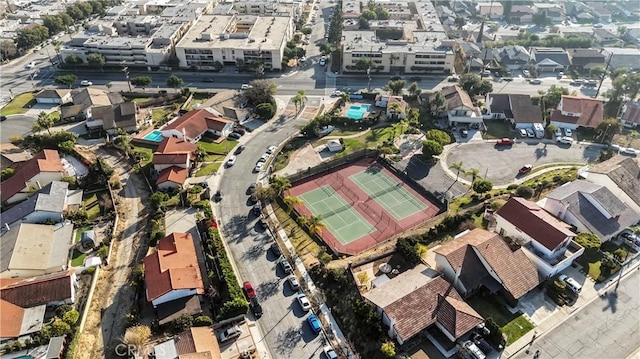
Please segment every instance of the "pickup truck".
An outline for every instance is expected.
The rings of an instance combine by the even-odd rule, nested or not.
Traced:
[[[501,145],[510,146],[514,143],[512,139],[508,138],[502,138],[497,140],[496,145],[500,146]]]

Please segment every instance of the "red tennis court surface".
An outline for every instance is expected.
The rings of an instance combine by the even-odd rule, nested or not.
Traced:
[[[344,236],[340,235],[342,240],[338,240],[336,233],[332,233],[330,227],[322,228],[321,235],[323,241],[337,253],[353,255],[358,254],[387,240],[436,216],[441,210],[441,204],[430,200],[421,194],[383,165],[370,157],[353,163],[339,166],[327,172],[313,176],[292,184],[289,195],[298,197],[323,186],[329,186],[365,220],[374,227],[370,232],[359,237],[345,241]],[[392,187],[383,190],[380,194],[372,192],[372,188],[362,181],[363,173],[372,173],[393,182],[388,184],[404,192],[400,195],[396,195]],[[383,200],[389,200],[397,196],[402,200],[410,201],[412,207],[417,212],[410,212],[406,215],[399,215],[401,208],[393,213],[389,212],[392,208]],[[306,216],[321,214],[325,217],[325,213],[314,213],[303,203],[295,206],[297,212]],[[332,211],[326,210],[327,215],[332,215]]]

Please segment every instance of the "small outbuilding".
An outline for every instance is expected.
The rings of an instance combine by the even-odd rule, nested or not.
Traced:
[[[343,150],[343,146],[341,142],[337,139],[332,139],[328,141],[326,145],[327,149],[331,152],[339,152]]]

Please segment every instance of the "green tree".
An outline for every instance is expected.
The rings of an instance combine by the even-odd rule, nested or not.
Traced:
[[[48,29],[50,34],[55,34],[60,32],[64,30],[65,29],[65,25],[61,17],[60,17],[56,15],[50,16],[52,15],[48,16],[44,16],[43,18],[43,22],[44,26]]]
[[[421,259],[418,251],[416,242],[409,238],[403,237],[398,239],[396,243],[396,251],[403,256],[405,260],[409,263],[410,266],[414,266],[421,262]]]
[[[90,67],[100,68],[102,72],[106,62],[106,58],[103,54],[97,53],[92,53],[87,56],[87,61]]]
[[[430,140],[431,140],[438,142],[442,147],[451,143],[451,138],[449,134],[441,130],[434,129],[426,132],[425,137],[425,139]]]
[[[596,128],[597,137],[601,143],[611,143],[613,139],[614,135],[620,133],[622,127],[620,122],[616,119],[612,118],[608,118],[601,122]]]
[[[402,92],[403,89],[405,85],[405,81],[403,80],[391,80],[393,81],[389,81],[385,87],[385,90],[389,91],[393,96],[399,96]]]
[[[605,67],[603,65],[599,65],[594,67],[589,70],[590,75],[595,78],[600,79],[605,75],[606,71]]]
[[[67,74],[65,75],[57,76],[55,79],[55,83],[67,86],[70,88],[76,83],[77,79],[76,75],[71,74]]]
[[[456,16],[455,20],[454,21],[454,25],[458,30],[462,30],[462,29],[466,24],[466,20],[464,17],[460,16]]]
[[[71,328],[69,324],[60,319],[56,319],[51,325],[51,335],[55,337],[56,336],[63,336],[70,333],[71,332]]]
[[[493,186],[491,181],[485,179],[481,179],[473,182],[472,187],[474,191],[480,194],[485,193],[491,191],[492,187]]]
[[[298,97],[299,95],[301,100],[302,100],[302,104],[305,104],[308,99],[308,97],[306,95],[306,91],[304,90],[299,90],[297,93]]]
[[[143,347],[151,337],[151,330],[148,326],[140,325],[130,327],[126,329],[125,334],[123,338],[123,342],[128,345],[132,345],[134,347],[139,349]]]
[[[480,170],[476,168],[470,168],[469,170],[465,172],[466,174],[471,176],[472,178],[472,183],[476,181],[476,180],[479,176]]]
[[[243,90],[243,96],[251,103],[255,105],[263,103],[275,103],[274,97],[276,94],[277,89],[277,85],[273,81],[267,80],[254,80],[250,82],[251,87],[247,89]]]
[[[76,310],[71,310],[65,313],[64,314],[62,320],[71,326],[75,324],[78,321],[79,317],[79,312]]]
[[[312,30],[312,29],[308,27],[304,27],[300,30],[304,35],[308,35],[311,34]]]
[[[285,196],[283,200],[286,205],[286,210],[287,214],[290,214],[293,209],[295,205],[299,205],[303,203],[304,203],[299,197],[295,196]]]
[[[10,59],[16,57],[18,54],[18,49],[14,41],[12,40],[3,40],[1,41],[0,42],[0,60]]]
[[[371,59],[369,58],[361,58],[356,61],[356,62],[354,66],[355,69],[362,71],[366,71],[375,67],[375,65]]]
[[[398,101],[394,101],[394,102],[388,105],[387,110],[391,115],[392,120],[394,121],[398,121],[400,114],[402,114],[404,110],[403,109],[401,105]]]
[[[64,64],[72,66],[80,64],[83,62],[77,55],[73,54],[68,54],[64,59]]]
[[[138,76],[131,79],[131,84],[135,85],[133,86],[138,86],[143,88],[143,92],[147,86],[152,83],[152,78],[149,76]]]
[[[0,181],[3,181],[9,178],[14,175],[15,171],[15,169],[11,168],[4,168],[0,173]]]
[[[420,95],[422,91],[416,82],[413,82],[408,88],[407,90],[410,96],[416,98]]]
[[[194,319],[193,326],[196,327],[210,326],[213,324],[213,320],[209,316],[205,315],[200,315],[202,316],[199,316]]]
[[[376,12],[371,10],[372,9],[367,9],[363,11],[361,17],[365,18],[367,20],[377,20],[377,16]]]
[[[47,113],[43,111],[41,111],[38,115],[38,117],[36,121],[33,126],[34,133],[45,128],[50,136],[51,134],[50,128],[54,126],[54,121],[52,117]]]
[[[460,77],[459,83],[463,90],[469,94],[473,98],[479,95],[485,95],[493,91],[493,85],[488,81],[482,79],[479,75],[475,74],[465,74]]]
[[[628,28],[626,26],[622,25],[617,27],[617,34],[621,37],[622,37],[626,36],[628,32]]]
[[[385,356],[388,358],[395,358],[396,356],[396,346],[392,341],[388,340],[387,341],[383,343],[380,347],[380,352]]]
[[[296,115],[298,112],[298,104],[299,106],[302,102],[302,100],[298,94],[296,94],[296,95],[292,97],[291,102],[295,105],[296,111]]]
[[[546,13],[547,12],[542,12],[544,11],[533,14],[532,21],[536,26],[542,27],[546,26],[549,22],[547,18]]]
[[[563,95],[569,95],[569,90],[564,87],[557,87],[553,84],[546,92],[544,96],[545,108],[548,109],[556,109],[559,104]]]
[[[280,195],[284,192],[291,188],[291,184],[289,180],[285,177],[278,176],[274,176],[270,181],[270,185],[278,195]]]
[[[429,110],[432,117],[437,117],[445,108],[446,110],[446,100],[442,92],[438,91],[435,96],[430,97],[430,99],[428,105]]]
[[[322,233],[322,229],[327,226],[326,225],[322,220],[323,219],[322,215],[313,215],[309,217],[308,217],[306,222],[307,228],[308,226],[309,231],[312,235],[316,234],[321,235]]]
[[[422,151],[423,155],[426,159],[430,159],[434,156],[439,155],[441,154],[443,150],[443,146],[438,142],[433,140],[427,140],[423,141],[423,147]]]
[[[177,76],[173,75],[171,75],[167,80],[166,82],[167,86],[176,89],[176,93],[177,91],[177,89],[184,84],[184,80]]]
[[[272,104],[268,102],[264,102],[257,105],[254,110],[255,114],[260,118],[264,120],[270,120],[275,114],[275,106]]]
[[[370,27],[369,20],[363,17],[360,17],[358,21],[360,31],[361,30],[368,30]]]
[[[593,254],[597,252],[600,248],[602,243],[598,237],[594,234],[590,232],[583,232],[578,234],[575,238],[575,242],[579,244],[586,249],[584,250],[590,252]]]
[[[42,25],[37,25],[33,27],[24,27],[18,30],[16,36],[16,43],[18,48],[25,49],[31,48],[41,43],[49,38],[49,32],[48,28]]]

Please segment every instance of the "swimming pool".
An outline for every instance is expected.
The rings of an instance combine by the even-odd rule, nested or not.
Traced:
[[[163,139],[164,138],[161,131],[155,130],[154,130],[143,137],[144,140],[156,142],[161,142]]]
[[[365,114],[369,111],[370,105],[364,104],[360,105],[351,105],[347,111],[346,114],[347,117],[352,119],[356,119],[358,120],[363,118]]]

